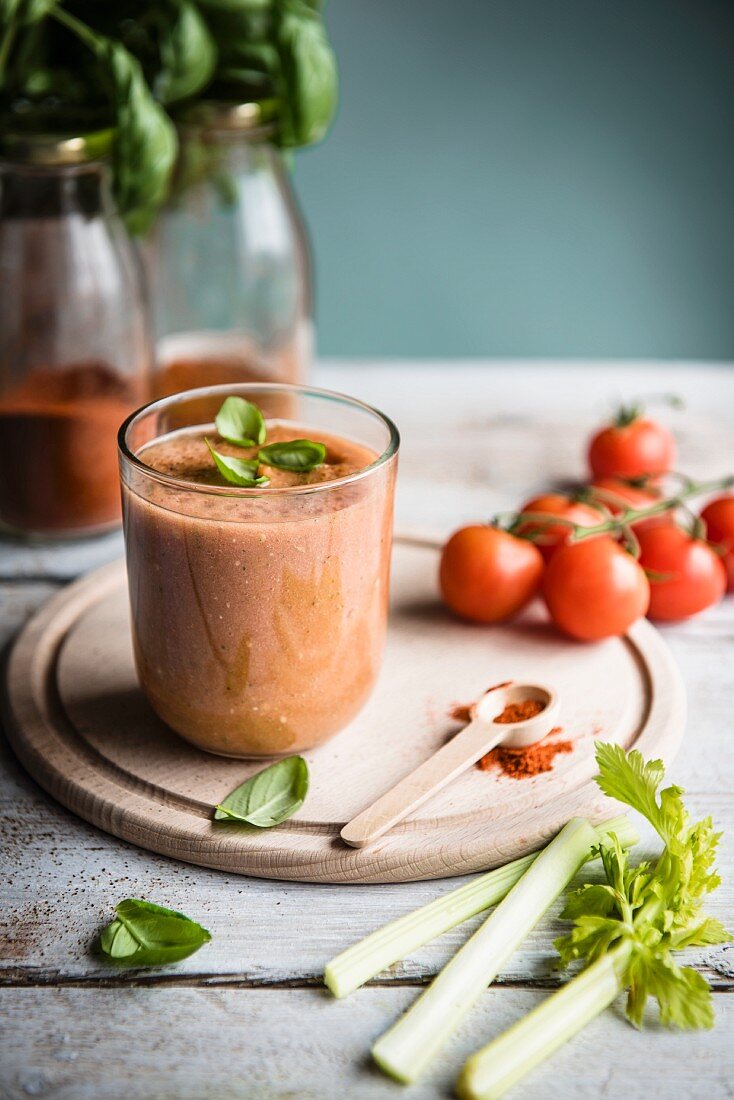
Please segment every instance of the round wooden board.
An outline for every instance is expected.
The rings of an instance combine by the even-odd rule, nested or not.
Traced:
[[[373,696],[356,721],[328,744],[307,754],[311,775],[310,795],[298,816],[272,830],[212,823],[212,806],[263,763],[223,759],[198,751],[173,734],[151,711],[138,688],[132,660],[124,566],[119,561],[78,580],[49,601],[19,635],[10,657],[5,697],[9,736],[16,753],[33,777],[66,807],[106,831],[150,850],[200,865],[261,877],[326,882],[389,882],[441,877],[492,867],[538,847],[575,814],[602,821],[617,809],[594,785],[594,742],[601,737],[670,761],[681,741],[685,719],[685,697],[680,675],[660,635],[646,620],[637,623],[628,637],[586,646],[561,637],[549,626],[539,605],[512,624],[493,628],[468,625],[449,617],[435,596],[438,544],[426,539],[398,539],[393,560],[393,608],[384,668]],[[449,715],[457,703],[469,703],[493,683],[521,678],[552,684],[561,693],[563,737],[574,741],[573,752],[557,756],[553,771],[521,781],[493,771],[470,770],[370,848],[354,851],[338,838],[340,826],[442,744],[459,726]]]

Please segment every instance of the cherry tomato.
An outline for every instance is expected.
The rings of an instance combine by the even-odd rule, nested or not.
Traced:
[[[499,622],[512,616],[528,603],[537,590],[543,570],[543,559],[537,548],[527,540],[516,537],[497,527],[476,525],[462,528],[453,534],[444,547],[440,564],[439,581],[443,599],[453,611],[464,618],[483,623]]]
[[[624,634],[635,621],[647,612],[650,586],[643,570],[637,561],[610,537],[602,536],[566,545],[556,552],[546,568],[542,586],[542,593],[552,618],[558,627],[575,638],[588,641]]]
[[[713,544],[715,549],[722,552],[721,560],[727,573],[729,590],[734,592],[734,494],[726,494],[709,502],[700,514],[706,523],[708,540]]]
[[[590,488],[601,490],[604,495],[600,498],[613,515],[618,515],[627,507],[642,509],[655,504],[661,499],[661,493],[650,485],[641,486],[620,478],[596,478]],[[671,512],[658,515],[637,521],[631,525],[638,531],[672,522]]]
[[[718,555],[706,542],[693,536],[678,526],[672,524],[639,533],[640,561],[642,567],[662,577],[650,577],[650,602],[648,614],[651,619],[662,621],[677,621],[699,613],[719,601],[726,590],[726,571]]]
[[[667,427],[641,415],[637,409],[622,410],[615,421],[601,429],[590,441],[588,453],[589,465],[595,478],[617,477],[630,479],[645,476],[659,476],[672,470],[675,460],[675,442],[672,434]]]
[[[549,493],[530,499],[521,509],[521,513],[542,513],[563,518],[583,527],[589,527],[601,523],[606,518],[602,509],[570,498],[560,493]],[[517,533],[525,537],[532,534],[533,540],[546,561],[550,560],[556,550],[568,541],[572,532],[568,526],[561,523],[546,525],[542,522],[529,520],[517,528]]]

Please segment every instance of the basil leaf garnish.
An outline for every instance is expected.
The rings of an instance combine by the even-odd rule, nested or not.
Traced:
[[[307,764],[302,757],[296,755],[281,760],[256,773],[229,794],[215,809],[214,819],[218,821],[238,821],[262,828],[272,827],[290,818],[303,804],[308,790],[309,776]]]
[[[120,902],[115,908],[117,918],[102,931],[99,938],[99,946],[102,953],[109,960],[121,965],[136,967],[158,966],[179,961],[191,955],[211,939],[211,933],[182,913],[139,899],[130,898]]]
[[[258,468],[259,464],[257,460],[245,460],[220,454],[213,447],[209,439],[205,440],[214,461],[223,477],[232,484],[242,487],[252,488],[268,484],[270,479],[265,476],[258,476]]]
[[[231,396],[226,398],[215,418],[215,425],[219,435],[233,444],[243,446],[255,446],[264,443],[266,436],[266,427],[262,413],[256,405],[238,396]]]
[[[259,461],[263,464],[283,470],[298,472],[307,472],[322,464],[326,456],[326,448],[324,444],[305,439],[299,439],[290,441],[273,443],[260,449],[258,455]]]

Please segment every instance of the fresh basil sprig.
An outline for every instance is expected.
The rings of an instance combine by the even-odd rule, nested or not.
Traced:
[[[326,448],[324,444],[305,439],[273,443],[259,450],[258,457],[261,463],[278,469],[295,472],[309,472],[323,463],[326,456]]]
[[[268,476],[258,475],[258,460],[245,460],[221,454],[216,451],[209,440],[205,439],[207,445],[217,467],[224,478],[231,483],[240,487],[251,488],[267,485],[269,481]]]
[[[131,233],[142,233],[149,227],[157,210],[167,195],[169,179],[177,151],[176,131],[166,113],[154,98],[147,84],[140,62],[120,42],[99,33],[58,5],[51,7],[52,15],[92,51],[103,74],[116,128],[116,136],[113,149],[114,188],[117,204]]]
[[[306,797],[309,784],[308,766],[301,756],[296,755],[281,760],[256,773],[229,794],[215,809],[214,817],[216,821],[238,821],[262,828],[270,828],[290,818],[302,805]]]
[[[219,435],[233,444],[245,447],[256,446],[264,443],[266,436],[266,426],[261,410],[254,404],[238,396],[231,396],[226,398],[215,418],[215,425]]]
[[[110,961],[120,965],[135,967],[157,966],[179,961],[191,955],[211,939],[210,933],[200,925],[181,913],[140,899],[131,898],[118,903],[115,908],[117,918],[102,931],[99,938],[99,946],[102,954]]]
[[[220,472],[226,480],[238,486],[250,488],[269,484],[269,478],[257,475],[259,464],[291,472],[306,473],[322,464],[326,456],[325,444],[306,439],[299,439],[274,443],[260,447],[256,459],[245,460],[223,455],[216,451],[210,441],[206,439],[207,446]],[[215,418],[215,425],[220,436],[236,445],[246,447],[257,446],[265,442],[267,429],[261,410],[254,404],[240,397],[234,395],[225,399]]]
[[[338,86],[337,64],[324,26],[320,0],[152,0],[145,4],[59,0],[0,0],[0,128],[63,133],[116,126],[117,136],[113,151],[113,185],[118,206],[132,232],[145,232],[166,196],[176,150],[175,130],[161,106],[199,98],[277,101],[277,130],[272,139],[285,148],[310,144],[324,137],[335,110]],[[58,22],[70,33],[59,33]]]

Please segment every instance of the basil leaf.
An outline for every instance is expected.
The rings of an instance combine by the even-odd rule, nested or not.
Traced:
[[[115,920],[103,930],[100,936],[100,946],[103,953],[114,959],[124,959],[134,954],[140,946],[138,942],[119,920]]]
[[[280,62],[280,81],[285,91],[281,104],[280,127],[280,140],[285,147],[311,144],[324,137],[334,112],[338,93],[338,77],[336,59],[329,43],[320,13],[308,0],[279,0],[274,9],[275,18],[274,35]]]
[[[232,484],[242,487],[252,488],[268,484],[270,479],[265,476],[258,476],[258,460],[244,460],[220,454],[213,447],[210,441],[206,439],[207,446],[222,476]]]
[[[157,99],[167,105],[191,97],[208,84],[216,67],[217,57],[216,46],[202,15],[191,0],[178,0],[169,10],[168,5],[160,11],[159,50],[161,67],[153,82],[153,89]]]
[[[274,443],[260,449],[258,456],[261,463],[279,469],[298,472],[307,472],[322,464],[326,456],[326,448],[324,444],[303,439]]]
[[[214,819],[244,822],[260,828],[267,828],[277,825],[291,817],[303,804],[308,790],[309,776],[307,764],[301,756],[292,756],[276,762],[252,776],[228,795],[215,809]]]
[[[121,965],[136,967],[156,966],[179,961],[189,956],[210,940],[211,936],[208,931],[182,913],[138,899],[126,899],[114,907],[118,917],[100,933],[99,948],[107,959]]]
[[[230,396],[223,403],[215,419],[215,425],[219,434],[225,439],[233,444],[247,447],[259,445],[265,442],[266,434],[266,428],[262,413],[258,407],[250,402],[238,396]]]
[[[131,233],[141,233],[149,227],[158,208],[167,197],[169,180],[177,152],[177,140],[175,128],[166,113],[153,97],[139,61],[118,41],[97,32],[65,9],[54,5],[53,16],[91,50],[99,64],[99,78],[107,92],[114,118],[116,133],[113,149],[113,184],[117,205]]]
[[[0,24],[4,28],[12,20],[16,20],[22,25],[30,25],[43,19],[55,5],[58,0],[0,0]]]

